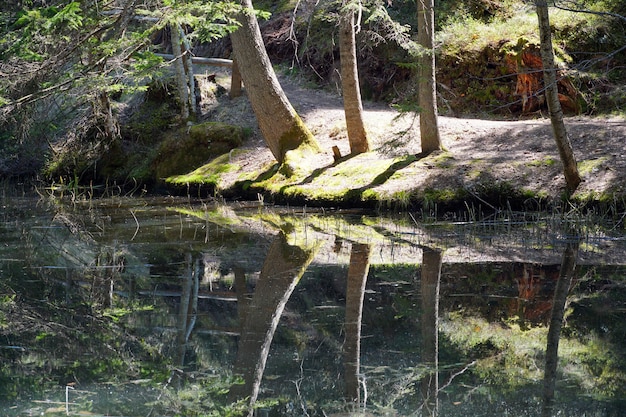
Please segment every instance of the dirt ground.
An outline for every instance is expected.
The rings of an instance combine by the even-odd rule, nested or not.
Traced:
[[[373,151],[350,160],[352,164],[369,165],[387,160],[396,162],[392,171],[387,168],[386,181],[369,182],[369,187],[382,195],[392,196],[400,193],[415,194],[427,189],[461,189],[480,199],[504,183],[506,191],[511,188],[542,199],[560,198],[565,188],[562,167],[553,137],[549,120],[546,115],[516,120],[490,120],[475,118],[439,117],[439,126],[443,144],[447,152],[420,160],[405,160],[402,164],[402,157],[420,153],[419,118],[412,115],[401,115],[387,104],[364,102],[365,120]],[[622,118],[580,116],[566,119],[566,125],[583,180],[575,195],[584,200],[611,197],[623,201],[626,194],[626,120]],[[343,162],[335,165],[331,147],[338,146],[343,156],[349,154],[341,97],[335,92],[312,88],[289,77],[280,77],[281,84],[292,104],[316,137],[323,150],[310,162],[313,167],[325,168],[325,175],[330,176]],[[253,113],[245,95],[232,100],[223,95],[216,107],[207,110],[207,118],[247,126],[254,132],[242,148],[253,151],[231,161],[239,164],[244,172],[261,171],[275,162],[257,129]],[[222,188],[228,188],[242,172],[238,172],[225,179]],[[308,186],[327,186],[328,182],[321,178]]]

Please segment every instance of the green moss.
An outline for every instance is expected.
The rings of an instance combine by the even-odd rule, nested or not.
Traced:
[[[568,200],[573,203],[585,204],[590,203],[611,203],[615,200],[615,195],[610,192],[603,192],[590,190],[586,192],[576,192],[575,196],[570,196]]]
[[[600,157],[602,158],[591,159],[579,161],[577,165],[579,172],[580,176],[585,176],[590,174],[598,169],[604,163],[610,158],[607,157]]]
[[[370,189],[368,189],[362,192],[361,196],[363,201],[376,201],[380,200],[381,195],[377,191]]]
[[[453,156],[450,152],[445,151],[432,154],[431,162],[438,168],[449,168],[453,166],[453,162],[455,158]]]
[[[243,130],[239,127],[217,122],[210,122],[192,126],[187,133],[185,129],[180,130],[161,143],[153,163],[156,178],[165,178],[179,174],[183,174],[200,166],[212,158],[230,151],[243,142]]]
[[[540,159],[529,162],[524,165],[534,167],[547,166],[552,166],[556,164],[557,160],[551,157],[545,157],[542,159]]]
[[[213,185],[219,188],[221,177],[222,174],[239,169],[238,165],[230,163],[230,154],[224,154],[214,159],[208,163],[187,174],[171,176],[166,178],[167,183],[180,185],[195,184],[208,184]]]
[[[122,135],[126,138],[134,140],[141,143],[152,144],[162,136],[164,132],[170,130],[172,125],[176,125],[180,122],[178,111],[178,102],[173,92],[177,90],[167,84],[172,80],[167,80],[159,82],[154,82],[149,86],[141,105],[132,112],[127,122],[122,125]]]
[[[526,188],[522,188],[521,191],[521,195],[523,198],[530,199],[547,199],[549,196],[548,192],[544,190],[534,190]]]
[[[317,152],[316,150],[309,148],[305,143],[303,145],[295,149],[286,152],[282,163],[279,168],[279,173],[291,181],[299,181],[312,172],[314,168],[310,164],[310,159],[306,157],[312,152]]]
[[[285,159],[288,152],[298,149],[305,154],[306,151],[317,152],[321,150],[317,141],[298,115],[296,114],[294,118],[294,123],[291,128],[291,129],[286,132],[279,138],[279,142],[281,158],[280,162],[284,162]]]

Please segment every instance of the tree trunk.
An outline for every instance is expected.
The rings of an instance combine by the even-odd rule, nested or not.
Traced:
[[[303,145],[307,145],[313,150],[318,151],[319,147],[313,135],[304,124],[288,100],[278,81],[264,46],[257,20],[254,14],[251,0],[239,0],[244,10],[238,17],[241,27],[231,34],[233,50],[246,91],[259,125],[260,130],[270,150],[278,162],[284,162],[286,153]]]
[[[347,280],[346,298],[344,355],[345,361],[345,400],[352,406],[359,406],[361,401],[359,377],[360,371],[360,344],[363,304],[367,277],[369,272],[371,247],[367,244],[352,243]]]
[[[237,62],[235,58],[232,63],[231,74],[231,79],[230,98],[235,98],[241,96],[241,91],[242,83],[241,76]]]
[[[422,153],[427,154],[434,151],[442,149],[441,141],[438,126],[436,94],[434,40],[434,0],[417,0],[418,42],[424,49],[418,60],[419,71],[418,72],[418,91],[420,111],[420,129]]]
[[[94,115],[102,121],[100,122],[104,129],[105,136],[108,141],[112,141],[119,138],[120,129],[116,118],[113,114],[109,96],[105,91],[100,91],[93,107]]]
[[[189,90],[189,98],[190,112],[193,116],[197,114],[197,110],[198,103],[196,95],[196,89],[194,73],[191,50],[191,46],[181,26],[177,24],[177,29],[179,32],[183,47],[184,47],[184,53],[183,59],[184,67],[187,77],[187,81]]]
[[[170,25],[172,48],[174,56],[174,63],[177,85],[179,92],[179,97],[181,109],[181,118],[186,121],[189,117],[190,112],[189,105],[189,95],[184,63],[183,61],[180,34],[177,23]]]
[[[342,81],[341,81],[345,115],[348,137],[352,154],[364,153],[369,151],[369,144],[363,121],[363,109],[360,91],[356,52],[355,30],[354,26],[355,22],[353,10],[346,6],[346,1],[344,0],[343,4],[344,10],[340,19],[339,39],[341,70]]]
[[[538,19],[540,35],[540,46],[543,68],[545,91],[545,95],[555,139],[564,168],[564,173],[566,181],[566,185],[569,192],[574,192],[581,181],[581,178],[578,172],[577,165],[565,126],[563,113],[558,94],[556,75],[556,69],[552,44],[548,7],[545,0],[535,0]]]

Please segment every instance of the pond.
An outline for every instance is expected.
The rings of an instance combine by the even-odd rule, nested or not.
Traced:
[[[341,212],[244,204],[218,204],[174,198],[113,198],[75,200],[5,193],[1,198],[0,269],[0,405],[2,415],[203,416],[207,415],[308,416],[622,416],[626,405],[626,236],[622,221],[595,221],[570,213],[513,213],[480,214],[478,209],[442,222],[425,212],[385,217],[357,211]]]

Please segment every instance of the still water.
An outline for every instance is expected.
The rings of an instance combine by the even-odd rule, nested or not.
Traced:
[[[123,416],[350,416],[625,416],[626,412],[626,239],[622,220],[598,223],[565,215],[505,213],[477,218],[471,213],[451,221],[436,221],[421,213],[391,217],[290,208],[208,204],[181,199],[115,198],[76,202],[27,196],[0,197],[0,416],[82,415]]]

